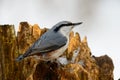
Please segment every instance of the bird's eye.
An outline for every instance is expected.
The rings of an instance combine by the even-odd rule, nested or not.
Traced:
[[[53,30],[56,32],[58,31],[63,27],[71,26],[73,24],[71,23],[63,23],[65,24],[61,24]]]

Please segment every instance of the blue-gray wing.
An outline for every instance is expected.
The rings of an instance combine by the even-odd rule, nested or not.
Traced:
[[[67,38],[59,33],[57,33],[49,31],[50,32],[47,32],[36,41],[26,52],[24,56],[33,55],[37,53],[41,53],[41,54],[56,50],[57,49],[58,49],[63,46],[67,43]]]

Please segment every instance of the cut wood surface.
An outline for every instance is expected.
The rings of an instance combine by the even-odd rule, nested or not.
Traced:
[[[62,65],[59,64],[55,62],[36,61],[33,57],[27,58],[20,62],[16,62],[15,59],[16,58],[21,54],[23,54],[31,45],[33,43],[43,34],[48,30],[47,28],[41,29],[40,28],[37,24],[33,25],[31,25],[26,22],[21,22],[19,26],[19,30],[17,32],[17,36],[15,33],[14,25],[0,25],[0,80],[114,80],[113,78],[113,74],[114,66],[112,60],[109,56],[105,55],[98,57],[92,56],[92,54],[88,45],[87,41],[87,37],[85,37],[82,41],[79,34],[80,33],[77,33],[71,32],[70,36],[70,40],[69,45],[67,49],[64,53],[64,54],[59,57],[67,60],[63,61],[62,60]]]

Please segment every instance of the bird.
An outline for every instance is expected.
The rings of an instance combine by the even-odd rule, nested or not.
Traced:
[[[73,23],[69,21],[61,21],[59,22],[52,27],[52,28],[47,31],[32,44],[28,49],[28,50],[25,51],[25,53],[17,57],[15,60],[19,62],[20,61],[26,58],[31,56],[36,58],[37,59],[45,61],[50,61],[56,59],[62,55],[67,48],[69,43],[69,37],[70,33],[75,26],[82,24],[82,22]]]

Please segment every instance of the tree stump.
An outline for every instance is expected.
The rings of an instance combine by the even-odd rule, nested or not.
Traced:
[[[24,53],[41,35],[45,33],[48,29],[44,28],[45,29],[40,29],[40,27],[36,24],[32,26],[26,22],[21,22],[19,28],[18,32],[17,33],[17,37],[15,34],[14,25],[0,25],[0,80],[113,80],[113,74],[114,66],[112,61],[111,58],[106,55],[105,56],[97,57],[93,56],[87,43],[87,39],[86,37],[82,40],[80,39],[80,35],[77,33],[71,32],[70,36],[70,40],[69,45],[67,49],[64,53],[60,58],[59,61],[63,63],[64,64],[60,65],[59,64],[55,62],[51,62],[39,61],[39,62],[32,58],[27,58],[20,62],[15,62],[15,58],[19,57],[17,56]],[[106,73],[107,71],[107,75]]]
[[[16,63],[15,60],[14,60],[18,53],[16,38],[14,27],[14,25],[0,25],[0,80],[24,80],[26,79],[22,76],[21,71],[18,71],[22,69],[18,69],[20,68],[19,63]]]

